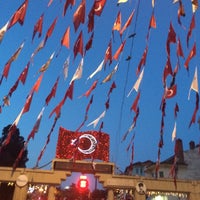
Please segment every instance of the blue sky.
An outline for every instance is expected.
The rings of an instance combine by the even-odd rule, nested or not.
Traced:
[[[199,22],[199,10],[195,12],[196,26],[192,33],[188,49],[186,43],[186,39],[192,15],[191,1],[183,2],[185,8],[186,16],[180,19],[185,28],[178,24],[177,17],[178,3],[173,4],[172,1],[156,1],[154,11],[157,27],[150,30],[150,37],[148,43],[148,52],[142,81],[140,87],[141,94],[138,106],[140,110],[136,126],[129,134],[124,142],[121,142],[124,134],[130,127],[135,114],[130,108],[137,95],[134,90],[128,98],[127,95],[137,79],[136,70],[146,46],[146,37],[153,8],[150,0],[144,1],[136,1],[130,0],[117,6],[117,1],[108,0],[100,17],[95,16],[94,37],[92,47],[86,54],[84,61],[82,79],[75,80],[73,100],[67,100],[62,108],[61,113],[39,165],[43,165],[54,159],[58,135],[59,126],[75,131],[83,121],[87,104],[91,98],[81,97],[90,87],[95,80],[99,80],[97,87],[93,91],[94,99],[89,111],[87,121],[80,131],[93,130],[98,130],[100,123],[95,127],[87,125],[98,117],[105,109],[105,103],[107,99],[107,94],[114,80],[117,86],[110,95],[110,106],[102,120],[104,124],[103,131],[110,135],[110,161],[115,163],[122,171],[130,164],[131,156],[131,151],[125,151],[131,140],[133,134],[135,134],[134,143],[134,162],[148,160],[157,161],[158,144],[160,137],[161,110],[159,109],[163,93],[162,75],[167,60],[166,43],[170,22],[172,23],[177,35],[181,41],[185,57],[180,59],[180,67],[176,78],[177,90],[176,96],[167,100],[164,133],[164,145],[161,151],[161,161],[174,154],[174,142],[172,142],[171,136],[176,120],[177,126],[177,137],[183,140],[184,149],[188,149],[190,140],[199,141],[199,126],[197,122],[188,128],[195,106],[195,92],[191,92],[190,100],[188,100],[188,94],[196,65],[199,73],[199,51],[200,39],[197,35],[200,31]],[[82,58],[79,53],[74,61],[73,45],[82,29],[84,36],[84,45],[87,42],[91,33],[87,34],[87,15],[94,1],[86,1],[86,16],[85,23],[80,25],[76,33],[73,26],[73,14],[79,5],[81,1],[77,0],[75,6],[68,8],[66,15],[62,16],[63,8],[65,1],[54,0],[49,8],[47,5],[49,0],[35,0],[29,2],[25,20],[23,26],[16,24],[7,31],[0,45],[0,57],[1,73],[8,60],[24,40],[24,46],[18,58],[12,64],[6,81],[5,77],[0,87],[0,95],[2,99],[13,85],[29,60],[31,55],[45,36],[46,32],[54,19],[58,18],[53,34],[48,40],[45,46],[35,57],[31,64],[25,85],[20,84],[10,99],[10,105],[2,108],[0,129],[9,124],[13,123],[20,112],[32,87],[39,76],[38,70],[49,58],[53,52],[58,52],[60,45],[60,41],[67,27],[71,26],[70,39],[70,48],[62,47],[58,56],[53,58],[49,67],[45,72],[38,92],[34,94],[29,112],[25,113],[21,118],[18,125],[21,134],[26,139],[35,124],[37,117],[44,105],[45,100],[57,78],[60,74],[60,79],[56,94],[44,111],[39,131],[28,144],[29,160],[27,167],[34,167],[53,124],[55,114],[49,119],[49,114],[62,99],[68,87],[72,77]],[[126,44],[120,57],[118,70],[109,82],[101,84],[102,80],[113,70],[118,62],[114,61],[91,79],[87,80],[88,76],[95,71],[103,59],[109,42],[112,37],[112,27],[119,10],[122,14],[122,24],[124,24],[134,9],[135,13],[131,24],[123,34],[123,39],[126,39]],[[23,1],[0,1],[0,28],[5,25]],[[32,43],[33,27],[43,12],[44,18],[42,37],[38,38],[37,33]],[[195,41],[197,46],[196,56],[192,59],[189,65],[189,72],[184,68],[184,63]],[[116,30],[112,41],[113,55],[121,43],[120,34]],[[175,44],[171,44],[171,63],[174,70],[177,61]],[[68,77],[64,81],[63,70],[63,65],[68,56],[70,59]],[[178,118],[174,119],[174,106],[177,101],[179,108]],[[127,37],[136,32],[134,39]],[[125,60],[131,53],[131,61]],[[167,83],[171,82],[171,77],[167,78]],[[196,121],[200,113],[198,111]]]

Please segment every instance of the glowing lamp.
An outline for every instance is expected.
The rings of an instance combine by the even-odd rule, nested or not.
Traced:
[[[88,181],[87,176],[83,175],[81,175],[78,181],[78,188],[82,191],[86,191],[84,190],[88,189],[88,185],[89,185]]]

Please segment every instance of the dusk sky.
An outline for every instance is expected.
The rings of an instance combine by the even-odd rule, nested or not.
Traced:
[[[76,0],[75,5],[69,6],[64,17],[63,10],[66,0],[56,0],[52,1],[46,0],[29,0],[23,24],[17,23],[7,29],[0,45],[0,71],[2,78],[0,93],[1,100],[0,129],[15,122],[25,104],[26,100],[38,78],[43,74],[40,86],[33,96],[29,111],[22,115],[17,126],[26,141],[35,124],[39,113],[43,111],[40,127],[34,138],[30,140],[27,147],[29,160],[27,164],[28,169],[35,167],[39,156],[47,141],[47,137],[50,136],[50,140],[38,165],[40,167],[48,163],[55,158],[59,127],[63,127],[72,131],[76,131],[84,120],[87,106],[93,94],[93,100],[88,111],[86,121],[79,131],[99,130],[102,121],[104,125],[102,131],[110,135],[110,162],[114,162],[122,172],[132,162],[151,160],[156,162],[158,153],[158,145],[162,128],[164,145],[161,149],[161,161],[174,154],[174,141],[172,141],[172,134],[176,122],[176,137],[182,139],[184,150],[189,149],[189,142],[193,139],[197,145],[200,139],[199,121],[199,109],[196,115],[195,122],[189,125],[197,105],[196,98],[197,91],[193,89],[190,91],[191,86],[196,68],[199,75],[200,39],[200,14],[199,9],[193,11],[191,1],[182,0],[185,16],[181,16],[178,22],[178,11],[181,1],[164,0],[155,0],[154,7],[151,0],[129,0],[118,5],[116,0],[108,0],[100,16],[94,15],[94,27],[93,31],[88,32],[88,16],[94,1],[86,0],[85,20],[75,30],[73,22],[73,15],[81,3],[81,0]],[[51,134],[50,133],[56,116],[54,112],[50,118],[50,114],[63,98],[82,59],[83,59],[82,76],[74,81],[73,99],[67,98],[61,109],[61,113]],[[176,95],[166,99],[165,116],[160,108],[164,92],[172,83],[172,74],[167,74],[164,85],[163,78],[163,73],[169,57],[173,73],[178,63],[178,70],[175,77]],[[0,29],[4,27],[24,1],[0,1]],[[110,41],[112,43],[112,57],[123,41],[126,41],[123,50],[117,59],[108,60],[101,71],[89,78],[102,62]],[[94,35],[91,47],[83,57],[79,52],[74,56],[74,44],[82,31],[84,48],[93,33]],[[25,84],[20,83],[9,98],[10,105],[5,105],[4,97],[8,95],[10,90],[29,61],[31,61]],[[121,29],[134,12],[130,25],[126,27],[122,35],[116,30],[112,31],[113,26],[119,12],[121,13]],[[57,19],[53,33],[47,40],[43,48],[31,59],[32,55],[38,46],[44,39],[49,28],[55,19]],[[19,55],[11,64],[7,77],[3,76],[6,64],[23,42],[24,44]],[[174,42],[170,41],[170,55],[167,54],[166,44],[169,38],[170,22],[176,34]],[[45,100],[59,76],[59,79],[55,97],[46,105]],[[70,27],[70,43],[68,48],[61,44],[61,40],[68,27]],[[33,39],[34,26],[43,13],[43,19],[41,37],[37,31]],[[143,76],[138,91],[132,89],[143,70]],[[142,64],[138,74],[136,73],[146,47],[147,49],[146,62]],[[68,58],[69,64],[67,77],[64,77],[63,66]],[[95,81],[99,81],[88,97],[84,95]],[[184,56],[177,55],[177,42],[180,41]],[[187,67],[185,63],[195,44],[196,51],[191,58]],[[139,93],[140,95],[136,109],[139,113],[131,109],[133,104]],[[49,67],[40,73],[41,67],[52,57]],[[105,111],[104,115],[95,126],[89,124],[99,117]],[[177,103],[179,110],[176,118],[173,112]],[[149,26],[152,15],[155,19],[154,27]],[[195,28],[190,28],[193,15],[195,20]],[[117,85],[108,96],[110,89],[113,83]],[[112,78],[106,82],[105,78],[112,73]],[[109,109],[105,106],[109,95]],[[164,121],[161,128],[162,116]],[[191,95],[188,100],[189,90]],[[135,121],[135,126],[130,129]]]

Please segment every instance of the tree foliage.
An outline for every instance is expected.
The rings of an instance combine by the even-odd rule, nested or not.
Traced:
[[[24,137],[20,136],[20,132],[18,128],[16,128],[14,133],[13,133],[11,138],[8,144],[2,147],[3,142],[4,142],[8,135],[11,125],[7,125],[9,126],[4,127],[2,131],[2,136],[0,139],[0,145],[2,148],[0,154],[0,166],[12,167],[18,157],[19,154],[21,149],[24,147]],[[21,167],[24,168],[26,167],[26,163],[28,160],[28,153],[27,149],[23,152],[22,156],[17,164],[16,168],[17,167]]]
[[[3,145],[9,133],[9,131],[11,127],[11,125],[7,125],[9,126],[4,127],[2,131],[2,136],[0,139],[0,145],[1,149],[0,154],[0,166],[8,167],[12,167],[14,164],[21,150],[24,146],[24,139],[21,135],[20,137],[20,132],[18,128],[16,128],[11,137],[8,144],[7,145]],[[0,183],[0,200],[12,200],[13,196],[14,189],[14,185],[9,185],[9,184],[5,182],[1,182],[3,183]],[[26,167],[26,163],[28,160],[27,156],[28,154],[27,148],[23,153],[22,156],[17,163],[16,167],[21,167],[25,168]]]
[[[92,192],[88,191],[90,190],[88,189],[84,191],[80,191],[76,184],[72,183],[68,190],[67,189],[57,188],[56,199],[57,200],[72,200],[70,199],[77,200],[99,200],[106,199],[107,193],[107,191],[103,190],[99,190],[97,189]]]

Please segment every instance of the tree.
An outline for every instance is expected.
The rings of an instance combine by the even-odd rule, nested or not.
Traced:
[[[18,128],[16,128],[11,138],[9,143],[2,148],[0,154],[0,166],[12,167],[18,157],[19,154],[21,149],[24,147],[24,137],[20,136],[20,132]],[[28,160],[28,156],[27,158],[28,153],[27,149],[23,152],[22,156],[16,166],[17,167],[25,168],[26,167],[26,163]],[[2,132],[2,136],[0,139],[0,145],[1,147],[3,143],[7,137],[9,132],[9,130],[11,127],[11,125],[7,125],[9,126],[4,127]]]
[[[93,191],[91,195],[91,199],[94,200],[100,200],[108,198],[107,197],[107,191],[105,190],[101,190],[97,189]]]
[[[67,189],[63,189],[60,187],[57,188],[57,191],[55,195],[55,199],[58,200],[91,200],[102,200],[107,198],[107,190],[101,190],[97,189],[92,192],[88,191],[90,190],[88,189],[85,191],[80,191],[80,190],[75,183],[72,183],[70,187]]]
[[[57,188],[57,191],[55,197],[56,195],[55,199],[58,200],[73,200],[71,199],[76,200],[87,200],[91,199],[89,197],[90,192],[88,188],[87,190],[83,192],[79,190],[79,189],[75,183],[72,183],[69,189],[67,189]]]
[[[17,159],[21,149],[24,147],[24,138],[21,136],[18,128],[15,129],[10,140],[8,144],[4,146],[2,146],[6,139],[8,135],[11,125],[7,125],[9,126],[4,127],[2,132],[2,136],[0,139],[0,149],[1,147],[0,156],[0,166],[8,167],[12,167]],[[1,183],[0,184],[0,200],[12,200],[13,196],[14,188],[14,183],[13,185],[8,183],[3,182]],[[28,160],[27,156],[28,154],[27,148],[23,153],[22,156],[16,166],[16,167],[20,167],[24,168],[26,167],[26,163]]]

